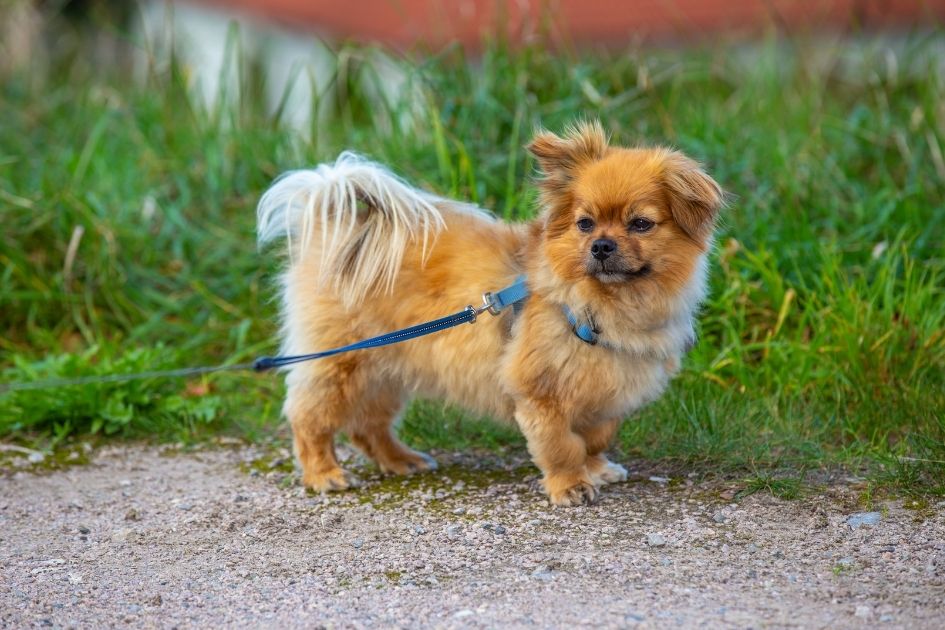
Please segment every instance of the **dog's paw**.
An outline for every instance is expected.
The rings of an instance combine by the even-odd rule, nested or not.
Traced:
[[[308,487],[316,491],[321,492],[343,491],[353,487],[357,487],[360,482],[356,477],[339,467],[328,471],[324,473],[310,474],[303,475],[303,484]]]
[[[396,459],[389,459],[378,463],[383,473],[389,474],[406,475],[436,469],[438,465],[435,459],[428,455],[421,452],[412,451]]]
[[[563,484],[552,479],[546,479],[544,482],[545,489],[552,504],[558,506],[568,507],[584,505],[590,505],[596,502],[599,495],[597,487],[588,479],[579,480],[577,483],[567,484]]]
[[[595,486],[601,486],[610,483],[616,483],[626,481],[628,477],[628,471],[621,465],[605,460],[599,468],[589,471],[591,479]]]

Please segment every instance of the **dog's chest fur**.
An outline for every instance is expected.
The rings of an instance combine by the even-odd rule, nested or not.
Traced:
[[[528,314],[513,328],[513,338],[508,347],[503,367],[504,381],[512,397],[543,401],[571,417],[574,425],[624,417],[658,397],[679,368],[681,356],[691,332],[691,324],[687,321],[675,322],[664,328],[627,336],[615,343],[604,330],[598,345],[591,345],[579,339],[569,328],[555,309],[543,309]]]

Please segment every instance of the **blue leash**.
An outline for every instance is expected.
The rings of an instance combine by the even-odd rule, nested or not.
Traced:
[[[51,379],[41,381],[14,383],[0,383],[0,393],[22,390],[46,389],[87,384],[112,383],[151,378],[162,378],[194,376],[216,372],[252,369],[258,372],[357,350],[387,346],[434,333],[466,323],[475,323],[480,314],[487,312],[495,317],[511,305],[517,312],[529,295],[525,275],[518,277],[513,284],[495,293],[488,292],[483,295],[483,305],[477,308],[470,305],[460,312],[435,320],[377,336],[340,347],[320,352],[290,356],[260,357],[252,363],[227,364],[216,366],[196,367],[138,373]],[[590,312],[586,312],[586,322],[581,323],[566,304],[562,309],[575,335],[592,346],[597,343],[599,331]]]
[[[260,357],[252,364],[253,370],[260,371],[327,357],[351,351],[387,346],[430,334],[466,323],[475,323],[479,314],[487,312],[495,316],[507,307],[517,305],[529,296],[525,276],[519,276],[515,283],[495,293],[486,292],[483,296],[483,305],[477,308],[470,305],[460,312],[435,320],[370,338],[337,348],[314,353],[290,356]]]
[[[195,367],[158,371],[151,371],[132,374],[116,374],[67,378],[57,378],[30,382],[0,383],[0,394],[13,391],[50,389],[71,386],[105,383],[115,383],[152,378],[191,377],[215,372],[248,370],[252,369],[258,372],[293,364],[331,356],[351,351],[386,346],[427,335],[465,323],[474,323],[480,314],[487,312],[495,316],[510,306],[518,308],[529,295],[524,276],[519,276],[513,284],[495,293],[488,292],[483,295],[483,305],[477,308],[470,305],[460,312],[435,320],[360,341],[341,347],[311,354],[291,356],[260,357],[252,363],[226,364],[217,366]]]

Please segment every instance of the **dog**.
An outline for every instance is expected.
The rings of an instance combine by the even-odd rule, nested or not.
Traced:
[[[398,345],[349,353],[290,367],[284,413],[290,422],[304,485],[320,491],[345,489],[357,482],[337,461],[333,441],[340,430],[386,473],[403,474],[435,468],[435,460],[400,443],[392,428],[411,396],[438,398],[498,419],[514,420],[527,439],[529,453],[543,475],[542,486],[553,505],[570,506],[594,503],[603,484],[626,480],[627,471],[604,456],[623,419],[659,396],[679,369],[682,356],[695,341],[694,318],[706,292],[707,256],[724,198],[721,188],[693,159],[668,148],[625,148],[612,145],[598,122],[581,122],[559,135],[540,129],[527,147],[538,163],[540,212],[534,221],[508,224],[473,206],[413,188],[382,166],[345,152],[334,163],[286,173],[260,198],[257,233],[262,244],[285,236],[288,261],[281,279],[283,352],[290,354],[310,353],[435,319],[469,304],[477,295],[506,287],[524,275],[529,294],[522,308]]]

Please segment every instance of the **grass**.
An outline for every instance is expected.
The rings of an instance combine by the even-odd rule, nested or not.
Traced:
[[[837,44],[773,37],[757,44],[676,50],[553,51],[539,43],[518,49],[493,41],[475,58],[456,48],[395,59],[409,81],[402,97],[378,98],[372,49],[349,45],[338,50],[332,88],[312,104],[323,123],[301,133],[266,111],[261,94],[265,77],[232,39],[231,59],[241,78],[235,96],[203,107],[187,86],[187,70],[175,62],[134,81],[127,69],[94,64],[80,40],[56,48],[44,73],[23,69],[0,83],[0,366],[2,381],[248,360],[275,348],[274,257],[256,252],[253,206],[274,176],[287,169],[317,163],[351,147],[389,164],[411,181],[443,194],[474,200],[506,218],[526,218],[535,212],[533,165],[521,147],[537,124],[557,129],[578,117],[599,117],[620,143],[670,143],[699,158],[732,195],[713,264],[712,291],[701,318],[701,338],[667,395],[625,424],[618,446],[626,455],[747,477],[747,488],[797,494],[794,478],[781,472],[843,468],[869,476],[876,485],[916,493],[945,493],[945,108],[945,75],[939,55],[945,36],[939,30],[886,43],[869,40]],[[282,385],[272,375],[226,374],[196,379],[0,394],[0,437],[25,440],[97,434],[191,440],[222,432],[257,438],[277,427]],[[407,440],[426,448],[522,446],[517,432],[433,403],[418,403],[403,423]]]

